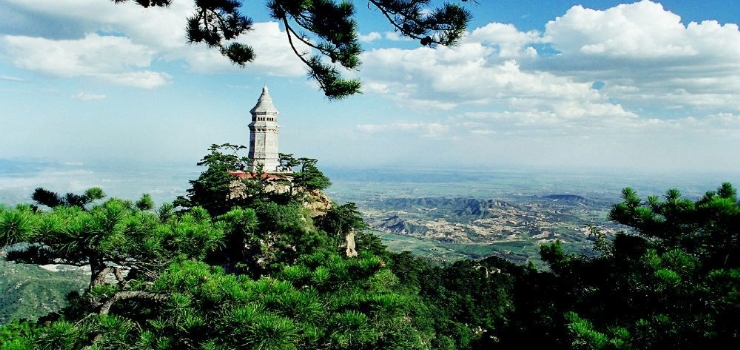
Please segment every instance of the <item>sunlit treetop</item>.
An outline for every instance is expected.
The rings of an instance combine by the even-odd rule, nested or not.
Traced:
[[[362,49],[358,41],[354,6],[351,1],[321,0],[266,0],[270,16],[284,25],[288,42],[294,52],[307,67],[309,76],[316,81],[329,99],[339,99],[361,92],[361,82],[356,79],[347,79],[343,77],[339,66],[349,70],[355,70],[359,68]],[[445,3],[435,9],[429,0],[368,0],[368,7],[375,7],[387,18],[393,28],[403,35],[416,40],[423,46],[454,45],[462,36],[471,17],[470,13],[458,4]],[[239,11],[241,0],[195,0],[195,8],[192,17],[188,18],[186,31],[189,43],[201,43],[218,50],[235,64],[243,66],[255,59],[256,55],[252,47],[234,40],[252,29],[252,19]],[[132,0],[143,7],[168,7],[174,0]],[[129,0],[112,0],[118,4]]]

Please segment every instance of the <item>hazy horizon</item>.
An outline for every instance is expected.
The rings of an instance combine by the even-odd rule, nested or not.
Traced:
[[[404,197],[443,196],[477,197],[495,198],[510,195],[544,195],[560,193],[571,193],[586,196],[605,196],[617,202],[621,188],[630,186],[636,189],[641,196],[663,194],[668,188],[678,188],[685,196],[696,197],[707,191],[716,189],[722,182],[730,182],[737,186],[740,184],[740,175],[731,173],[707,173],[608,171],[569,169],[523,168],[468,168],[435,168],[341,167],[323,166],[320,159],[318,165],[332,181],[333,185],[326,190],[332,200],[339,202],[358,201],[376,196]],[[101,187],[109,196],[135,200],[144,193],[150,193],[157,204],[175,199],[178,195],[185,195],[190,180],[195,180],[204,168],[195,164],[163,162],[130,164],[110,163],[76,163],[68,164],[44,161],[38,159],[12,160],[0,158],[0,203],[8,205],[31,202],[30,195],[36,187],[43,187],[59,193],[73,192],[79,193],[90,187]]]

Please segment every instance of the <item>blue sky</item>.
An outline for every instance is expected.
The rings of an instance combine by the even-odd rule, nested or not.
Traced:
[[[262,2],[248,2],[243,11],[255,19],[255,29],[241,39],[254,47],[258,59],[244,69],[233,66],[213,50],[185,43],[184,19],[192,10],[192,0],[175,0],[170,9],[144,9],[132,4],[116,5],[106,0],[0,0],[0,158],[29,158],[71,163],[196,163],[213,143],[248,144],[249,113],[265,83],[280,113],[280,151],[320,159],[320,165],[358,167],[494,168],[498,167],[575,168],[664,171],[740,171],[740,3],[736,0],[639,2],[601,1],[482,1],[465,5],[475,14],[465,39],[456,47],[423,48],[398,36],[377,11],[369,10],[364,1],[355,1],[363,49],[361,70],[348,73],[363,80],[363,94],[340,101],[328,101],[308,78],[299,60],[289,51],[283,28],[268,18]]]

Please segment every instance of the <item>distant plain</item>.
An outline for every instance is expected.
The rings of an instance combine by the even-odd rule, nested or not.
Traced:
[[[520,262],[537,259],[537,248],[540,243],[560,239],[571,242],[570,251],[586,251],[590,244],[582,226],[610,227],[607,217],[609,207],[620,201],[620,192],[625,187],[633,187],[643,198],[649,195],[662,195],[668,188],[678,188],[686,197],[695,198],[727,181],[740,185],[740,173],[710,174],[686,172],[645,173],[619,170],[543,169],[425,169],[411,168],[355,169],[322,167],[334,184],[325,191],[336,203],[355,202],[373,230],[393,251],[407,250],[442,262],[496,255]],[[30,195],[37,186],[58,192],[81,192],[90,187],[99,186],[111,197],[135,199],[148,192],[157,204],[170,201],[186,193],[190,180],[195,179],[203,169],[193,164],[67,164],[34,160],[0,159],[0,203],[7,205],[31,202]],[[502,228],[510,231],[508,236],[479,234],[481,230],[496,229],[491,221],[504,214],[503,209],[485,208],[489,213],[470,213],[471,208],[448,207],[430,208],[406,203],[404,208],[398,208],[398,199],[414,199],[426,203],[438,203],[443,199],[493,201],[515,209],[508,219],[516,224]],[[576,203],[544,201],[545,197],[567,195],[583,199]],[[432,226],[453,227],[458,233],[439,234]],[[467,214],[460,214],[460,210],[468,210]],[[539,215],[536,220],[526,218]]]

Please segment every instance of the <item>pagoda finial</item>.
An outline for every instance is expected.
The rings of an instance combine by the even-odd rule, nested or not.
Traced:
[[[257,103],[253,109],[249,112],[256,113],[269,113],[277,115],[278,113],[274,106],[270,95],[269,94],[267,85],[265,84],[263,87],[262,92],[258,99]]]
[[[271,100],[271,98],[269,94],[267,84],[263,85],[262,92],[258,100],[259,101],[267,100]]]

